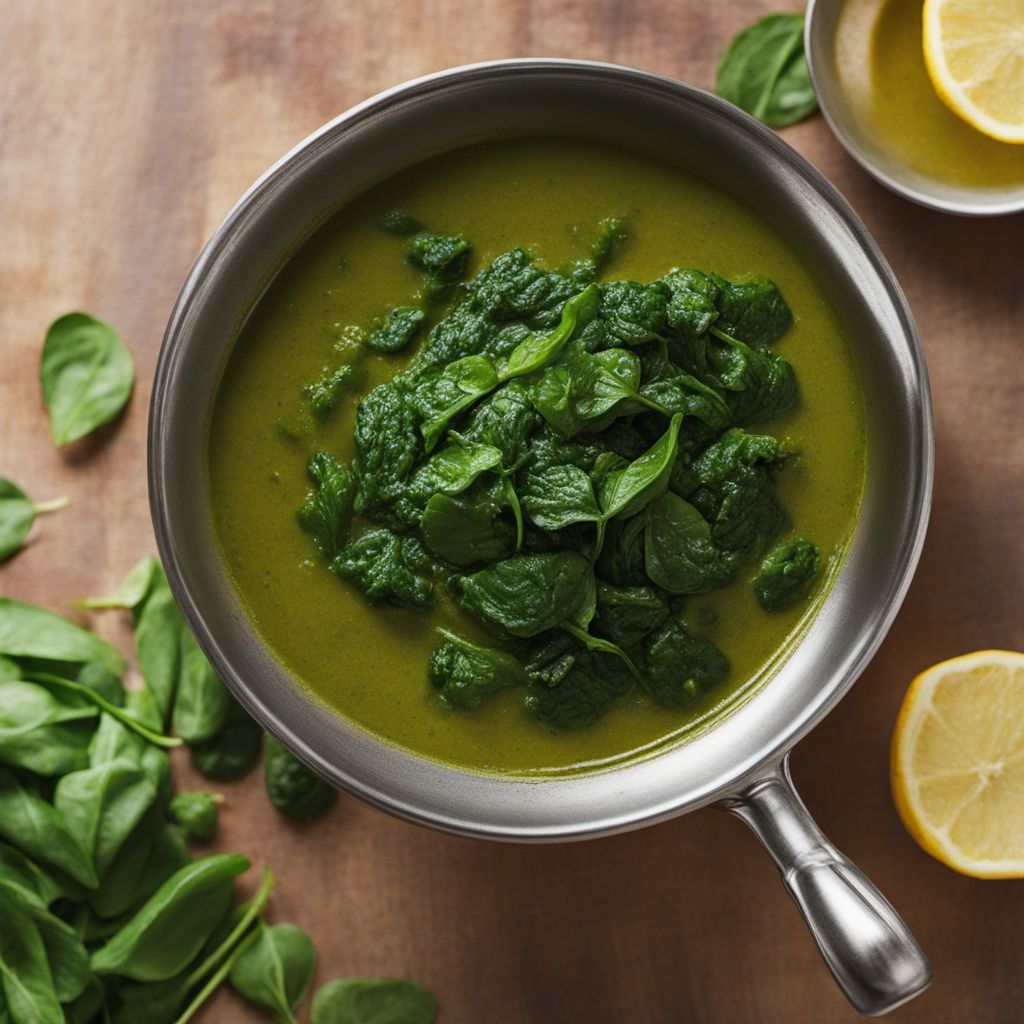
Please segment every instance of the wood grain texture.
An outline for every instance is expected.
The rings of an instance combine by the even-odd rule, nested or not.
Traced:
[[[153,542],[146,499],[145,436],[150,382],[166,317],[190,261],[237,196],[273,160],[322,122],[379,89],[441,67],[505,55],[560,55],[623,61],[710,86],[716,57],[736,30],[776,3],[600,0],[393,0],[386,2],[227,0],[1,0],[0,10],[0,470],[41,499],[68,493],[72,507],[38,522],[27,550],[0,569],[0,591],[70,614],[69,598],[107,591]],[[833,986],[769,862],[738,822],[706,810],[642,832],[584,844],[520,847],[455,839],[401,823],[346,798],[321,822],[300,829],[276,817],[255,777],[227,786],[221,841],[277,868],[273,916],[307,927],[320,950],[319,980],[351,974],[399,974],[418,978],[440,994],[443,1024],[837,1022],[857,1020]],[[876,186],[842,151],[819,116],[783,133],[844,191],[872,230],[903,283],[925,339],[935,392],[939,456],[932,526],[922,562],[903,611],[879,655],[847,699],[793,754],[795,780],[823,828],[894,900],[935,962],[933,989],[892,1018],[900,1024],[1008,1024],[1021,1020],[1024,882],[977,882],[955,875],[919,851],[899,825],[887,788],[887,744],[904,686],[917,671],[938,659],[983,646],[1024,647],[1020,573],[1024,560],[1020,497],[1024,491],[1022,218],[961,221],[913,207]],[[116,324],[137,358],[138,384],[126,417],[75,447],[56,453],[49,443],[37,380],[40,346],[49,321],[72,308],[83,308]],[[259,1018],[223,992],[201,1019],[234,1024]],[[97,631],[124,644],[129,634],[121,617],[95,616]],[[182,786],[196,783],[184,761],[176,765]]]

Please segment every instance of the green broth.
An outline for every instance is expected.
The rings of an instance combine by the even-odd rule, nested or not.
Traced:
[[[783,239],[758,216],[718,189],[671,166],[614,148],[586,142],[534,139],[482,144],[432,159],[377,186],[350,203],[301,247],[270,286],[248,319],[228,361],[211,423],[208,467],[214,522],[225,561],[256,627],[284,665],[318,698],[369,731],[427,757],[480,770],[519,773],[570,770],[622,757],[694,727],[754,684],[827,589],[857,518],[865,466],[863,404],[855,361],[825,294]],[[622,700],[594,725],[574,733],[551,733],[522,708],[522,692],[506,691],[473,712],[446,710],[432,693],[425,674],[438,623],[480,636],[447,602],[427,616],[369,603],[328,571],[294,517],[309,488],[305,462],[320,447],[351,457],[355,398],[299,443],[278,429],[300,407],[302,387],[351,357],[359,341],[346,326],[371,325],[383,310],[416,300],[420,279],[404,259],[409,240],[386,235],[375,222],[394,207],[406,211],[437,231],[462,232],[475,246],[470,272],[516,244],[532,248],[551,267],[584,255],[601,219],[612,214],[626,218],[631,235],[605,276],[649,281],[678,265],[697,266],[729,277],[766,276],[776,281],[794,312],[796,321],[775,349],[792,360],[801,386],[801,401],[770,428],[801,454],[778,475],[777,492],[797,531],[817,543],[829,563],[810,602],[769,616],[758,606],[751,583],[757,565],[746,566],[735,585],[686,605],[684,622],[712,639],[731,659],[730,679],[703,705],[685,712],[656,707],[638,696]],[[369,354],[362,391],[391,376],[408,358]],[[717,624],[705,629],[703,608],[717,612]]]
[[[989,138],[956,115],[939,98],[928,75],[922,50],[922,0],[848,0],[842,10],[837,37],[837,63],[841,84],[855,115],[869,127],[873,139],[911,169],[931,178],[951,184],[982,189],[1006,189],[1024,185],[1024,147]]]

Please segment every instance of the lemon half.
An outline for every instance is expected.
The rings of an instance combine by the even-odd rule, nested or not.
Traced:
[[[927,852],[959,872],[981,878],[1024,877],[1024,654],[988,649],[940,663],[920,674],[908,688],[896,726],[891,749],[891,779],[895,805],[908,831]]]
[[[933,84],[939,96],[956,114],[983,133],[1004,142],[1024,144],[1024,0],[926,0],[923,13],[923,40],[925,63]]]

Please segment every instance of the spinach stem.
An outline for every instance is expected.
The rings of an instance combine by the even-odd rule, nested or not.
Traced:
[[[632,660],[623,649],[613,642],[592,636],[587,631],[568,622],[562,622],[561,627],[584,644],[590,651],[597,651],[614,655],[620,658],[625,664],[636,681],[642,683],[642,677]]]
[[[150,729],[122,709],[108,701],[93,689],[80,683],[45,672],[24,672],[26,680],[58,686],[81,695],[122,724],[156,746],[168,749],[182,746],[184,741],[178,737],[167,736]]]
[[[516,525],[516,538],[515,553],[520,553],[524,537],[524,524],[521,504],[512,481],[507,473],[502,471],[501,475],[507,501],[512,509]]]
[[[66,495],[61,497],[44,502],[33,503],[33,508],[36,513],[45,513],[58,510],[65,507],[69,504],[69,499]]]
[[[189,1004],[180,1016],[176,1020],[173,1024],[186,1024],[219,986],[228,975],[236,960],[244,949],[244,945],[239,945],[231,953],[221,966],[210,978]]]
[[[185,983],[186,989],[190,989],[199,983],[208,972],[213,969],[221,958],[227,954],[240,939],[265,906],[271,890],[273,879],[269,866],[264,866],[264,875],[260,888],[245,913],[225,940],[196,968],[190,973]]]

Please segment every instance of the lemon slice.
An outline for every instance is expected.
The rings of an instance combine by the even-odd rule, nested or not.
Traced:
[[[1024,0],[926,0],[924,7],[923,39],[925,64],[939,97],[958,115],[981,132],[1005,142],[1024,143]]]
[[[987,649],[937,664],[918,676],[907,691],[894,733],[891,752],[891,779],[895,805],[908,831],[927,852],[959,872],[981,878],[1024,877],[1024,654]]]

